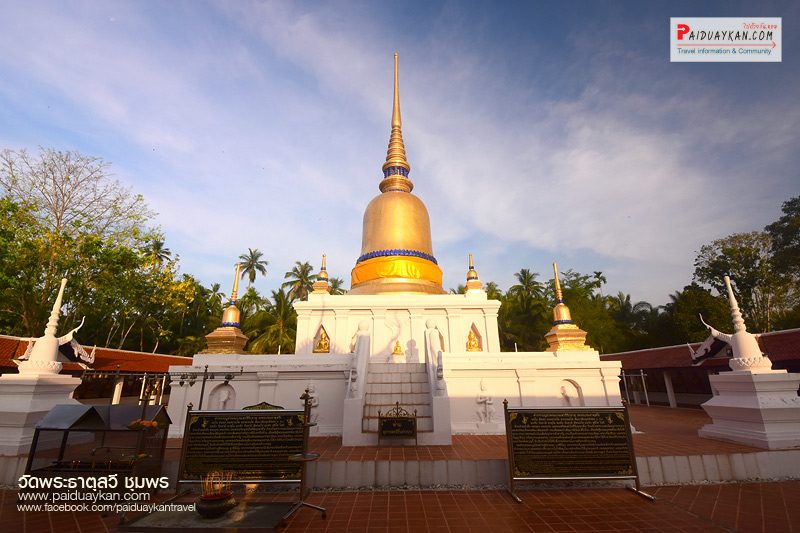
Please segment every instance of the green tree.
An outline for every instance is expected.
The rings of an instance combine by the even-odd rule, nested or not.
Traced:
[[[579,327],[587,332],[587,343],[602,353],[612,353],[624,350],[627,346],[627,340],[613,316],[607,298],[602,295],[601,289],[606,280],[601,272],[596,271],[591,275],[584,275],[568,269],[562,276],[562,283],[564,299],[571,312],[573,320]]]
[[[257,274],[266,275],[267,273],[266,267],[268,266],[268,260],[262,260],[263,254],[260,250],[248,248],[248,252],[239,256],[242,265],[241,270],[241,279],[248,275],[248,288],[250,288],[256,279]]]
[[[331,294],[339,295],[347,293],[347,290],[345,289],[344,282],[341,278],[335,277],[331,277],[329,280]]]
[[[456,288],[451,288],[449,292],[451,293],[449,294],[465,294],[466,292],[466,285],[462,284],[458,284]]]
[[[288,296],[290,300],[305,300],[312,289],[316,277],[313,273],[313,266],[308,262],[304,262],[296,261],[294,266],[291,271],[287,272],[284,277],[287,281],[281,284],[281,289],[289,289]]]
[[[729,305],[725,297],[712,295],[711,291],[693,282],[682,290],[670,295],[670,301],[664,307],[664,312],[660,314],[658,322],[652,331],[653,346],[661,346],[704,341],[709,333],[706,327],[700,322],[699,314],[708,323],[722,331],[732,331],[732,322]]]
[[[723,277],[728,274],[734,283],[738,302],[749,329],[758,332],[771,331],[774,315],[786,310],[789,282],[785,275],[776,269],[772,260],[772,242],[769,234],[764,232],[751,232],[730,235],[702,247],[694,262],[695,269],[694,279],[717,290],[719,294],[726,295]]]
[[[272,301],[268,308],[257,312],[248,318],[243,325],[243,331],[249,338],[247,349],[250,353],[277,353],[280,349],[280,353],[293,353],[296,334],[297,316],[289,296],[282,288],[272,292]]]
[[[543,349],[546,345],[544,335],[549,329],[549,324],[547,302],[544,296],[544,287],[536,278],[539,274],[527,269],[522,269],[514,275],[518,282],[509,289],[502,304],[498,319],[502,334],[501,341],[506,350],[536,351]]]
[[[25,276],[31,281],[17,298],[25,298],[25,303],[18,306],[23,315],[22,320],[29,335],[40,335],[47,315],[43,312],[55,296],[59,278],[68,272],[72,278],[80,266],[75,253],[85,240],[110,240],[129,247],[139,247],[142,243],[143,224],[153,215],[142,198],[112,179],[108,172],[109,165],[100,159],[73,152],[65,152],[41,148],[38,154],[30,154],[25,150],[0,152],[0,183],[5,198],[23,208],[39,255],[39,266]]]
[[[170,249],[166,247],[164,241],[156,238],[153,238],[148,244],[144,252],[149,261],[150,261],[155,265],[159,267],[172,258],[172,253]]]
[[[795,277],[795,282],[800,276],[800,195],[782,203],[782,216],[776,221],[766,226],[765,230],[771,237],[774,264],[776,268],[791,274]]]

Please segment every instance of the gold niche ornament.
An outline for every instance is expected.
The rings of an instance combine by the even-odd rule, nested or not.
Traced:
[[[404,353],[401,344],[399,340],[397,340],[394,347],[392,354],[393,355],[403,355]]]
[[[469,352],[477,352],[482,351],[478,338],[474,331],[470,329],[466,345],[466,350]]]
[[[330,340],[324,328],[321,328],[319,339],[316,345],[313,350],[313,353],[330,353]]]

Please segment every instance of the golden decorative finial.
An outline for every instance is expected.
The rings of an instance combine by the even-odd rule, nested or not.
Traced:
[[[563,301],[563,296],[559,279],[557,263],[553,261],[554,281],[555,282],[556,298],[557,302],[553,312],[554,316],[554,324],[572,323],[571,314],[568,308]]]
[[[384,177],[379,186],[381,192],[390,192],[394,191],[409,192],[413,189],[413,184],[408,178],[410,166],[407,160],[401,129],[402,123],[400,109],[398,53],[394,54],[394,93],[391,126],[391,131],[386,160],[382,168]]]
[[[326,254],[322,254],[322,263],[321,268],[319,272],[316,277],[316,281],[312,284],[313,293],[330,293],[329,276],[326,269]]]
[[[393,99],[392,128],[396,127],[400,128],[402,125],[400,110],[399,89],[398,53],[394,53],[394,92]]]
[[[222,316],[221,325],[223,327],[234,327],[238,328],[240,325],[240,312],[236,305],[238,297],[238,287],[241,267],[241,263],[238,262],[235,264],[236,270],[234,282],[228,307],[224,311]]]
[[[554,319],[552,328],[545,336],[549,346],[547,351],[562,351],[589,350],[592,348],[585,344],[586,332],[580,329],[573,322],[570,311],[563,300],[563,296],[558,273],[557,263],[553,262],[554,281],[557,301],[553,311],[553,315]]]
[[[473,255],[469,253],[469,268],[467,273],[466,282],[466,291],[482,289],[482,283],[479,279],[478,275],[475,269],[473,261]]]
[[[235,265],[236,269],[234,283],[230,299],[232,303],[236,302],[238,298],[238,289],[239,281],[240,277],[241,263],[237,262]]]
[[[322,279],[327,280],[328,278],[328,274],[326,268],[326,256],[324,253],[322,256],[322,263],[320,271],[317,275],[317,279]]]

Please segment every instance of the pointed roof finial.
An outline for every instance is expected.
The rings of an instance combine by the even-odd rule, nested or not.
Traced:
[[[466,290],[468,293],[473,290],[481,290],[483,286],[475,269],[473,261],[473,255],[469,253],[469,268],[467,273],[466,282]]]
[[[561,287],[559,279],[557,263],[553,262],[554,279],[555,283],[556,299],[558,303],[563,303],[563,296]]]
[[[400,128],[402,125],[400,109],[399,86],[399,82],[398,53],[394,53],[394,82],[393,105],[392,120],[391,124],[392,128],[396,127]]]
[[[469,253],[469,266],[467,276],[467,280],[479,279],[476,271],[475,270],[473,260],[473,255]]]
[[[326,293],[330,294],[329,276],[327,272],[326,265],[326,254],[322,254],[322,264],[319,272],[316,276],[316,280],[312,285],[313,293],[319,294],[320,293]]]
[[[241,265],[240,261],[235,264],[236,269],[234,282],[230,300],[230,304],[233,305],[235,304],[238,298],[238,288],[240,276]]]
[[[320,271],[317,275],[317,279],[321,279],[328,280],[328,274],[326,268],[326,254],[322,254],[322,263]]]
[[[241,263],[239,262],[235,263],[236,270],[233,287],[228,307],[223,312],[220,327],[234,327],[238,328],[240,325],[240,312],[236,304],[238,297],[238,286],[240,277]]]
[[[554,318],[554,324],[565,324],[572,323],[571,314],[569,309],[563,301],[563,295],[559,279],[557,263],[553,261],[553,267],[556,297],[557,303],[553,310]]]
[[[398,53],[394,54],[394,91],[390,138],[387,153],[386,161],[382,167],[384,178],[379,187],[382,192],[390,192],[394,191],[409,192],[413,189],[413,184],[408,178],[410,166],[406,158],[406,154],[401,130],[402,124],[400,109],[399,82]]]
[[[67,278],[62,278],[60,287],[49,318],[45,331],[45,336],[55,336],[56,333],[60,315],[60,310],[62,303],[65,286],[67,282]]]
[[[725,275],[724,278],[725,285],[727,290],[729,303],[734,326],[734,332],[746,331],[746,326],[742,316],[733,292],[729,276]]]

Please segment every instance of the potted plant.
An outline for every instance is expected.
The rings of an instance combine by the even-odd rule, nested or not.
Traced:
[[[201,477],[202,495],[196,499],[196,510],[200,516],[207,519],[220,517],[238,504],[232,495],[231,486],[232,474],[226,474],[221,471],[214,471],[205,476]]]
[[[137,419],[128,424],[128,429],[139,430],[154,431],[159,429],[163,426],[159,422],[154,420]]]

